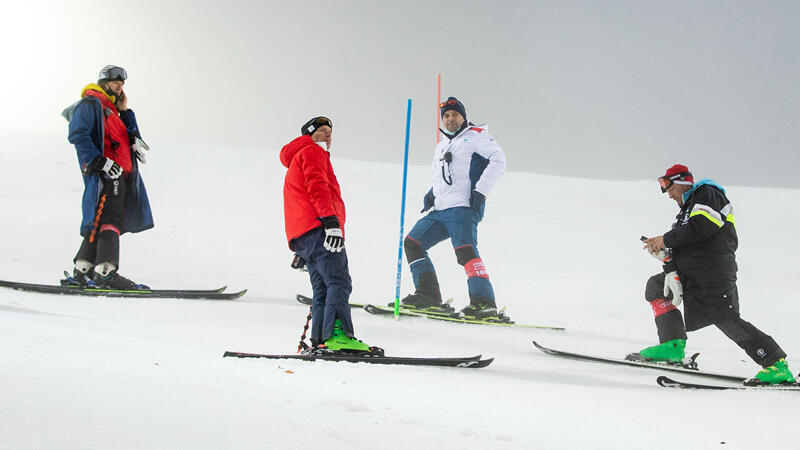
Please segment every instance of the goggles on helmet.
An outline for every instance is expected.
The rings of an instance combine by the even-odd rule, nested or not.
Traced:
[[[322,116],[317,116],[319,117],[312,118],[301,127],[301,135],[310,135],[314,133],[317,129],[323,126],[329,126],[332,130],[332,122],[329,118]]]
[[[675,180],[678,180],[682,178],[692,176],[691,172],[683,172],[675,174],[668,176],[663,176],[658,178],[658,181],[661,188],[662,193],[666,193],[667,190],[674,184],[675,184]]]
[[[101,71],[98,78],[100,80],[116,80],[124,82],[127,78],[127,74],[124,68],[116,66],[105,66]]]
[[[331,128],[332,128],[332,122],[329,118],[322,116],[315,118],[313,122],[312,121],[312,125],[314,125],[315,129],[320,127],[326,125]]]

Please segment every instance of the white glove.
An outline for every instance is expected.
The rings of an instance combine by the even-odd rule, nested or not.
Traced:
[[[106,173],[109,178],[113,180],[119,178],[123,174],[123,170],[117,163],[110,159],[104,158],[105,160],[104,165],[99,169]]]
[[[666,298],[669,294],[671,290],[673,296],[672,300],[672,304],[676,306],[680,305],[683,300],[683,291],[681,282],[676,272],[672,271],[665,275],[664,287],[663,294]]]
[[[662,249],[657,252],[648,252],[651,256],[660,261],[663,263],[668,263],[671,259],[671,252],[669,249],[665,248],[663,249]]]
[[[344,242],[342,230],[339,228],[330,228],[325,230],[324,248],[331,252],[340,252],[344,247]]]
[[[136,152],[136,156],[139,161],[144,164],[147,159],[146,152],[150,150],[149,146],[140,138],[136,137],[133,146],[132,144],[132,149]]]

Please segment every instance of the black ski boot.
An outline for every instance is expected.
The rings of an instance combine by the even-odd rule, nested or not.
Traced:
[[[471,304],[460,311],[460,317],[469,320],[475,320],[504,323],[514,323],[504,312],[503,310],[498,310],[495,304],[480,303],[475,304]]]
[[[440,298],[437,298],[421,292],[416,292],[401,299],[401,308],[446,314],[454,314],[455,312],[454,308],[450,305],[442,302]],[[387,304],[390,307],[394,307],[394,301]]]
[[[75,268],[72,275],[65,271],[64,272],[65,278],[60,281],[60,285],[64,286],[80,288],[90,288],[95,286],[93,279],[94,273],[91,269],[87,272],[82,272]]]
[[[440,306],[442,304],[441,300],[425,293],[418,291],[401,299],[401,307],[404,307],[416,309],[424,309],[424,308]],[[388,306],[394,306],[394,302],[390,302]]]
[[[103,289],[126,290],[146,290],[150,288],[146,285],[138,284],[118,274],[116,269],[107,274],[105,277],[96,272],[94,276],[93,280],[97,288]]]

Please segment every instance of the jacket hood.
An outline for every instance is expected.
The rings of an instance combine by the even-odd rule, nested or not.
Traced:
[[[112,104],[116,102],[116,97],[105,92],[103,88],[98,85],[94,83],[89,83],[81,92],[81,98],[85,97],[87,91],[95,91],[104,95]]]
[[[292,160],[297,153],[304,148],[310,145],[319,145],[313,141],[309,135],[303,135],[293,140],[282,148],[280,152],[280,160],[283,165],[288,168]]]
[[[714,187],[720,190],[725,195],[725,189],[721,186],[712,180],[708,178],[704,178],[695,183],[690,190],[686,192],[682,195],[684,203],[686,203],[691,195],[701,186],[705,185],[709,185]]]

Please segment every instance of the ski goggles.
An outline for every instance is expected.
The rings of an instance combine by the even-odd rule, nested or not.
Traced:
[[[658,180],[662,193],[666,193],[667,190],[674,184],[681,184],[690,185],[694,183],[688,181],[684,181],[679,179],[686,177],[690,177],[693,175],[689,172],[682,172],[672,175],[659,177]]]
[[[301,127],[301,133],[304,135],[310,135],[314,133],[319,127],[326,126],[330,127],[332,130],[332,121],[328,118],[323,116],[319,116],[311,119],[307,122]]]
[[[456,99],[450,99],[446,101],[439,104],[440,109],[441,108],[443,108],[448,105],[449,105],[453,106],[458,104],[458,100]]]
[[[315,118],[312,123],[315,127],[315,129],[326,125],[331,128],[332,128],[332,122],[329,118],[322,116]]]
[[[127,78],[127,74],[124,68],[116,66],[105,66],[101,71],[98,78],[100,80],[116,80],[124,82]]]

